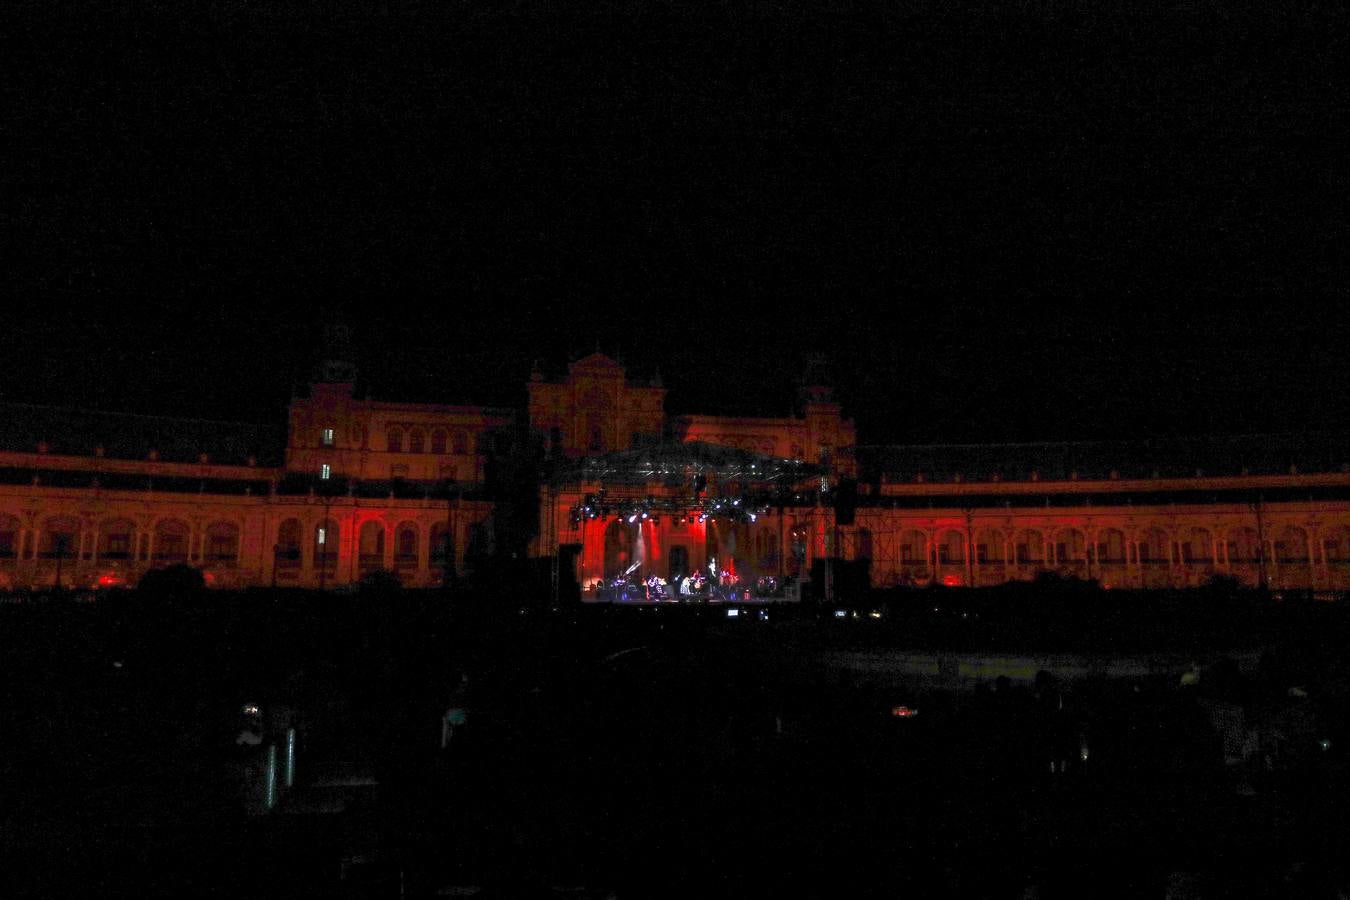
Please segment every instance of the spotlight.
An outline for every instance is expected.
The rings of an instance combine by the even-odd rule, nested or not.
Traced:
[[[630,514],[627,520],[630,524],[636,521],[638,515],[634,514]]]
[[[752,524],[753,523],[755,522],[757,517],[755,513],[749,513],[749,520]]]
[[[646,519],[648,518],[648,513],[644,510],[641,514],[641,518],[645,520]]]

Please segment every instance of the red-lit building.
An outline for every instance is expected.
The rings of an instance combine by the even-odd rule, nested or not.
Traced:
[[[588,591],[626,571],[635,579],[711,570],[751,583],[758,577],[805,576],[818,558],[869,559],[872,585],[990,585],[1050,571],[1097,580],[1107,587],[1194,586],[1220,574],[1281,589],[1350,590],[1350,448],[1336,437],[1311,436],[1127,443],[893,447],[862,445],[826,385],[803,387],[794,416],[769,418],[668,415],[660,383],[634,384],[620,364],[598,353],[575,362],[557,379],[531,373],[526,410],[393,402],[357,397],[355,369],[335,350],[305,397],[292,402],[285,434],[263,427],[6,404],[0,438],[0,587],[133,585],[148,569],[180,562],[201,567],[212,585],[340,587],[382,568],[414,586],[435,586],[492,550],[499,529],[487,473],[495,460],[533,446],[544,463],[538,526],[529,553],[565,559]],[[858,481],[853,523],[836,521],[840,479]]]

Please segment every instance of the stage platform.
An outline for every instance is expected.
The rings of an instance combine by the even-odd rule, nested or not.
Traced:
[[[786,590],[772,594],[758,594],[752,591],[735,594],[727,593],[650,596],[641,589],[621,589],[607,588],[582,592],[581,598],[583,603],[641,606],[706,606],[765,605],[781,603],[798,603],[801,599],[800,585],[792,585]]]

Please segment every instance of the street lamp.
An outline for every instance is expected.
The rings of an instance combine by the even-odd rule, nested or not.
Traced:
[[[66,540],[63,534],[56,538],[55,545],[57,561],[57,565],[55,579],[55,590],[59,591],[61,589],[62,567],[66,546]]]
[[[1264,497],[1259,494],[1256,500],[1252,505],[1256,518],[1258,542],[1257,552],[1258,570],[1258,580],[1259,590],[1264,593],[1268,588],[1265,548],[1264,527],[1262,503]]]
[[[447,491],[447,526],[448,530],[443,545],[443,563],[444,569],[443,586],[449,588],[457,576],[454,559],[456,539],[459,492],[459,486],[452,480],[448,480],[446,485]]]

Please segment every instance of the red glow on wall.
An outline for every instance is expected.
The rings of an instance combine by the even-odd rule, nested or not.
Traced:
[[[661,551],[659,531],[655,523],[648,520],[645,524],[649,525],[648,552],[648,558],[651,563],[659,561],[661,557]]]
[[[97,577],[97,583],[98,587],[103,588],[113,587],[122,583],[122,581],[116,574],[103,574]]]
[[[946,586],[952,587],[961,585],[962,581],[961,576],[957,574],[947,574],[942,577],[942,583]]]
[[[902,718],[910,718],[917,716],[918,712],[917,708],[913,708],[903,705],[899,705],[892,708],[891,712],[893,717]]]

